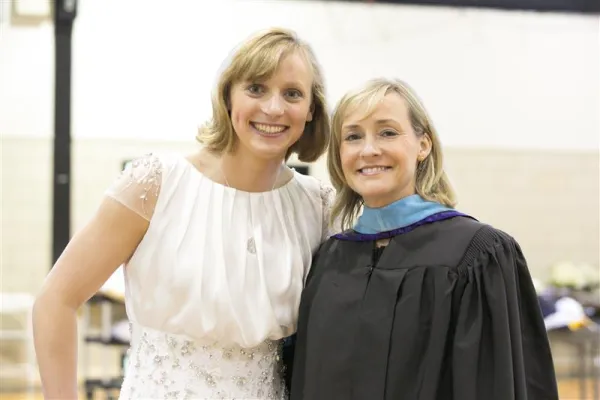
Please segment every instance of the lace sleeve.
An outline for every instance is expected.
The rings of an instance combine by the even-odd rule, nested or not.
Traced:
[[[321,182],[320,193],[322,201],[323,215],[322,237],[322,241],[324,241],[332,235],[336,233],[335,224],[332,224],[330,220],[331,216],[331,209],[333,205],[336,193],[334,188]]]
[[[107,190],[105,194],[119,202],[139,215],[149,221],[153,214],[160,190],[162,182],[163,170],[163,166],[159,157],[153,154],[149,154],[134,160],[124,169],[120,175]]]

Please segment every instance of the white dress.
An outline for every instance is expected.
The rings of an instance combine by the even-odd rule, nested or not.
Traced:
[[[178,155],[148,155],[134,161],[106,193],[150,221],[148,230],[132,257],[125,266],[126,307],[132,330],[130,353],[120,399],[286,399],[280,355],[282,339],[295,333],[300,295],[314,252],[327,235],[327,219],[334,191],[314,178],[295,172],[293,179],[279,189],[261,193],[244,192],[214,182],[203,175],[183,157]]]

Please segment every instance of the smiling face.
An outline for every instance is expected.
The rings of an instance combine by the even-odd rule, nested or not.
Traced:
[[[406,101],[398,93],[390,92],[374,107],[372,112],[365,116],[365,107],[359,107],[344,117],[340,141],[340,161],[345,180],[350,188],[361,196],[368,207],[382,207],[409,195],[415,194],[416,169],[418,162],[426,158],[431,149],[431,141],[427,135],[417,136],[413,129]]]
[[[299,140],[303,133],[306,123],[312,120],[311,105],[313,77],[312,70],[304,57],[296,51],[283,57],[277,68],[271,76],[262,80],[246,80],[237,82],[232,86],[230,94],[231,119],[234,130],[239,140],[237,151],[248,151],[261,158],[283,158],[290,147]]]

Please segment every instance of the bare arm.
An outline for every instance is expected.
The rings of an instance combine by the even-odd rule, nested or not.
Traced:
[[[79,307],[98,291],[116,269],[131,257],[146,232],[157,201],[162,179],[162,166],[158,157],[150,155],[137,160],[125,170],[107,192],[107,196],[90,222],[74,236],[50,272],[34,305],[33,316],[34,340],[45,399],[77,399],[77,329],[76,314]]]
[[[77,337],[76,314],[78,308],[95,294],[116,269],[130,257],[141,240],[149,224],[145,219],[111,198],[106,198],[97,213],[87,226],[72,239],[49,274],[35,303],[33,313],[34,339],[45,399],[77,399]]]

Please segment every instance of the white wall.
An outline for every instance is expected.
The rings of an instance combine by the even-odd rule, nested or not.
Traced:
[[[210,95],[218,70],[234,45],[255,30],[274,25],[291,27],[312,43],[325,70],[331,105],[348,89],[366,79],[380,75],[400,77],[413,85],[425,100],[440,130],[445,145],[456,147],[503,147],[508,148],[598,150],[600,128],[600,16],[587,16],[314,2],[227,0],[205,2],[196,0],[82,0],[74,34],[73,135],[80,137],[191,140],[198,125],[210,114]],[[52,136],[53,122],[53,30],[49,24],[36,28],[0,27],[0,135]]]

